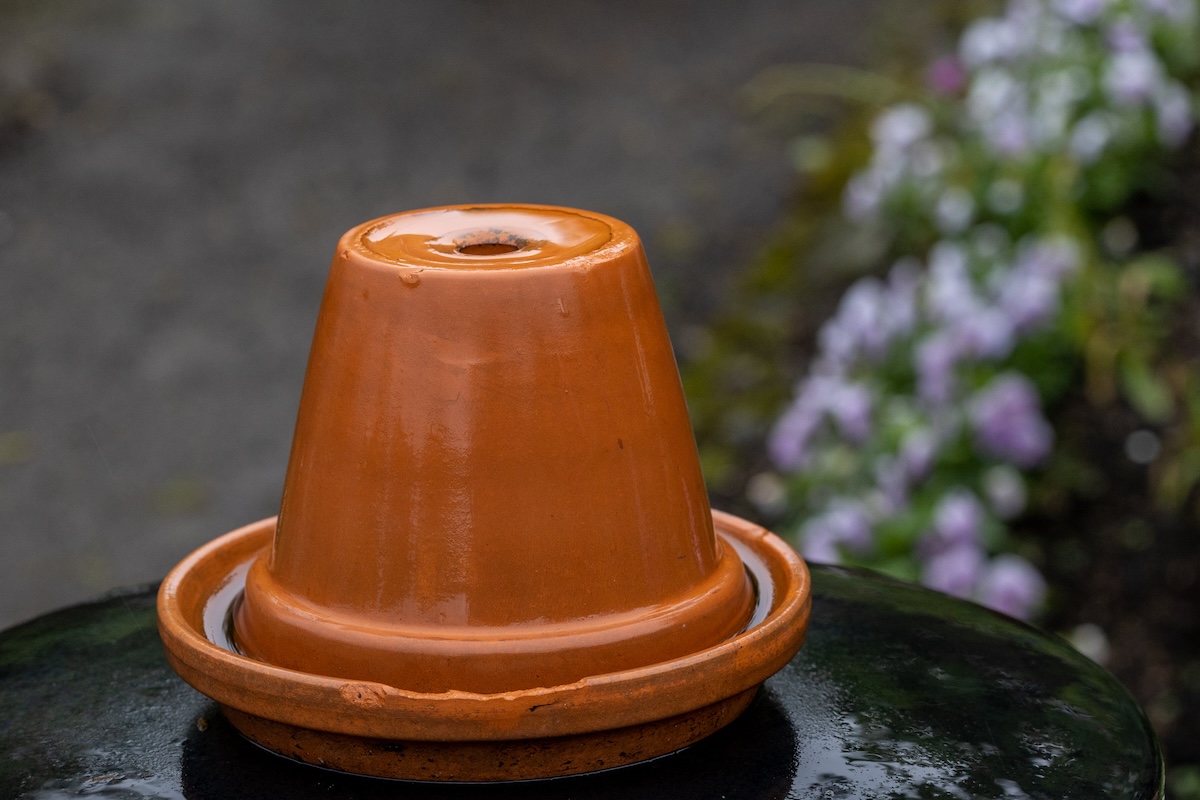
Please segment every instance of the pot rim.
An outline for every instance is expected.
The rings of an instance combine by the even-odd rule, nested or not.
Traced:
[[[590,676],[568,684],[486,694],[456,690],[439,693],[416,692],[375,682],[323,676],[274,666],[236,653],[219,643],[227,615],[245,583],[245,570],[262,549],[271,545],[276,517],[266,518],[223,535],[185,557],[163,580],[157,600],[160,633],[171,665],[190,685],[219,703],[255,716],[312,730],[391,740],[430,741],[498,741],[560,736],[630,727],[684,714],[720,702],[759,685],[790,661],[803,643],[811,608],[811,582],[805,562],[777,536],[751,522],[715,510],[711,512],[717,535],[735,550],[757,584],[756,607],[748,627],[731,638],[686,656],[638,668]]]

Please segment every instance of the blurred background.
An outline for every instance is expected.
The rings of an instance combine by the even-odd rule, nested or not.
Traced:
[[[318,302],[337,239],[348,227],[387,213],[449,203],[511,201],[578,206],[626,219],[642,235],[674,336],[710,317],[738,267],[750,261],[788,206],[794,181],[782,132],[756,123],[742,101],[743,86],[767,66],[789,61],[863,62],[877,2],[798,4],[773,0],[745,4],[432,2],[331,4],[278,2],[5,2],[0,3],[0,459],[0,624],[9,624],[115,586],[156,580],[191,549],[225,531],[276,512]]]
[[[1200,797],[1200,556],[1196,489],[1200,476],[1200,148],[1195,126],[1200,58],[1197,0],[811,0],[749,0],[736,4],[459,1],[329,4],[252,0],[167,5],[146,0],[0,0],[0,627],[119,586],[154,581],[203,541],[276,512],[315,314],[336,239],[353,224],[396,211],[451,203],[517,201],[579,206],[625,219],[641,233],[679,358],[713,504],[770,524],[814,560],[849,562],[976,600],[1062,634],[1121,678],[1147,710],[1169,753],[1173,797]]]

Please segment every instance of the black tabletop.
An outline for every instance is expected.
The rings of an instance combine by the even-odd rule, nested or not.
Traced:
[[[144,587],[55,612],[0,634],[0,798],[161,798],[267,800],[410,798],[728,798],[1154,798],[1160,796],[1163,768],[1156,741],[1142,712],[1112,676],[1058,639],[972,604],[865,573],[820,566],[813,568],[814,604],[808,642],[789,666],[769,680],[750,709],[726,729],[680,753],[609,772],[544,781],[485,785],[419,784],[349,776],[291,762],[244,741],[211,703],[177,678],[165,661],[155,627],[154,588]]]

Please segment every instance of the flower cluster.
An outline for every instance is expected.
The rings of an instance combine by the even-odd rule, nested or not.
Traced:
[[[892,231],[901,256],[885,278],[866,277],[848,288],[834,316],[823,326],[813,364],[768,438],[769,454],[788,479],[805,557],[833,563],[846,558],[879,566],[958,596],[970,597],[1014,616],[1029,617],[1041,604],[1046,586],[1034,565],[1006,552],[1005,522],[1024,511],[1027,471],[1043,464],[1053,449],[1054,431],[1043,415],[1037,375],[1018,368],[1018,350],[1061,327],[1064,303],[1095,252],[1090,236],[1057,210],[1084,192],[1107,160],[1180,144],[1194,125],[1193,100],[1164,55],[1176,38],[1197,36],[1196,0],[1010,0],[1002,16],[974,21],[962,34],[957,52],[933,62],[922,97],[882,110],[871,127],[871,160],[845,185],[844,212],[852,222]]]

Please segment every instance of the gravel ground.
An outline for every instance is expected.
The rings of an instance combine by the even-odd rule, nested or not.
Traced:
[[[675,336],[712,312],[736,267],[752,259],[757,243],[781,215],[791,188],[783,137],[747,118],[738,92],[763,67],[797,61],[853,63],[868,58],[867,32],[882,0],[684,4],[680,2],[446,2],[322,4],[265,0],[167,4],[149,0],[18,3],[0,0],[0,536],[0,626],[121,584],[154,580],[201,542],[276,510],[316,307],[337,236],[355,223],[393,211],[454,202],[525,201],[580,206],[624,218],[642,233]]]

